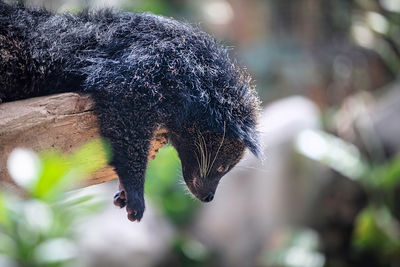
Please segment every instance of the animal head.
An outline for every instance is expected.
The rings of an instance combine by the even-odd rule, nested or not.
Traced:
[[[177,150],[181,160],[183,177],[191,193],[204,202],[208,202],[213,199],[215,192],[221,178],[239,162],[247,147],[258,159],[263,157],[259,139],[259,134],[256,128],[260,110],[260,104],[250,78],[243,70],[222,60],[228,66],[222,69],[219,77],[213,82],[212,89],[203,90],[199,96],[191,95],[191,100],[181,113],[182,118],[177,121],[189,122],[189,125],[184,123],[178,125],[176,132],[170,139]]]
[[[210,202],[214,197],[215,192],[221,178],[235,166],[239,162],[243,155],[246,147],[244,143],[238,139],[227,137],[226,132],[220,133],[194,131],[189,134],[177,136],[170,139],[177,150],[182,164],[183,177],[188,188],[193,195],[203,202]]]

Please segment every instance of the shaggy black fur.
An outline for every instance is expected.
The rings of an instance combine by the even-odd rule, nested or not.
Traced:
[[[211,201],[220,178],[239,161],[246,146],[256,155],[260,154],[255,127],[259,109],[259,103],[248,75],[229,59],[227,50],[207,34],[196,28],[170,19],[145,13],[141,14],[109,11],[85,12],[76,15],[66,14],[51,14],[46,11],[27,9],[22,6],[11,6],[0,1],[0,100],[9,101],[60,92],[78,91],[92,94],[96,104],[96,110],[100,120],[101,134],[110,140],[114,153],[112,162],[119,176],[122,190],[116,197],[116,204],[122,207],[127,205],[128,219],[141,220],[144,209],[143,189],[149,144],[155,129],[161,126],[168,129],[171,142],[177,150],[181,159],[184,178],[191,192],[203,201]]]

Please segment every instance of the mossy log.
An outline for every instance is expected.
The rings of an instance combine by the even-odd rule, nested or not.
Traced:
[[[0,182],[8,182],[13,184],[7,170],[7,159],[12,150],[17,147],[21,147],[30,149],[34,151],[40,151],[53,148],[65,152],[69,152],[74,150],[88,141],[99,136],[98,121],[96,116],[93,111],[94,103],[89,95],[80,95],[76,93],[64,93],[53,95],[33,98],[0,104]],[[86,185],[99,184],[114,179],[118,177],[112,166],[107,166],[92,175],[87,181]],[[155,132],[151,145],[149,160],[153,159],[159,148],[167,143],[166,130],[161,129]]]

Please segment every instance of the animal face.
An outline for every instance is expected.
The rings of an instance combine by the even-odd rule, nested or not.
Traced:
[[[246,146],[239,140],[227,137],[224,133],[220,133],[202,132],[198,131],[188,135],[170,139],[178,152],[182,165],[182,170],[184,179],[191,193],[203,202],[208,202],[213,199],[215,192],[221,178],[237,164],[242,157]]]

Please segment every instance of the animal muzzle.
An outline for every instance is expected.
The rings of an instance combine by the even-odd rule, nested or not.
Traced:
[[[201,197],[201,201],[205,202],[209,202],[213,200],[214,196],[214,193],[213,192],[209,192],[207,195],[202,198]]]

